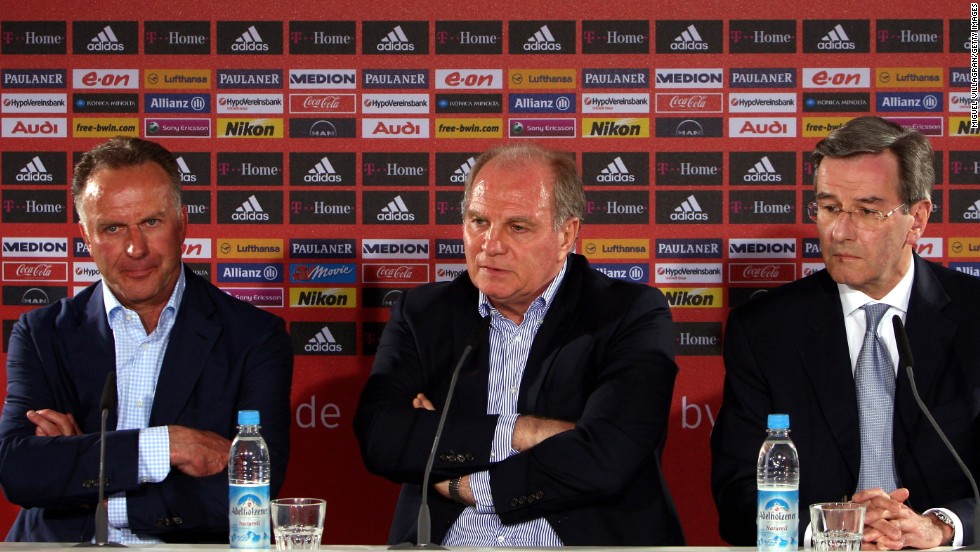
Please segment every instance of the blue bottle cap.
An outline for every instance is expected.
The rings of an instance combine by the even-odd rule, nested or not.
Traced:
[[[259,411],[255,410],[242,410],[238,412],[238,425],[258,425],[260,420]]]
[[[789,418],[788,414],[768,414],[768,429],[789,429],[790,425],[789,422]]]

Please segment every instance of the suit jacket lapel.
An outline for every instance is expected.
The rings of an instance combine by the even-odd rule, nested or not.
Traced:
[[[161,369],[150,419],[150,425],[163,425],[174,422],[191,396],[201,372],[206,368],[209,355],[223,329],[212,319],[216,308],[204,288],[208,284],[190,271],[185,269],[186,287],[169,340]]]
[[[837,286],[825,271],[818,283],[820,287],[814,290],[814,299],[808,302],[810,309],[799,313],[811,333],[810,337],[804,340],[807,345],[800,353],[799,360],[803,365],[815,391],[818,403],[825,419],[832,432],[840,453],[846,461],[856,483],[860,465],[860,437],[858,425],[854,421],[858,419],[857,400],[843,315]]]
[[[478,292],[467,275],[463,273],[453,285],[450,316],[452,321],[451,326],[451,338],[449,342],[452,346],[450,370],[454,369],[460,358],[466,343],[482,322],[478,314]],[[479,348],[473,352],[471,357],[461,369],[455,396],[460,397],[467,397],[466,401],[454,401],[452,408],[472,410],[475,414],[485,414],[488,400],[489,354],[488,339],[485,335]],[[444,381],[448,390],[448,377],[439,377]]]
[[[98,428],[100,425],[98,411],[103,387],[107,374],[116,370],[114,338],[106,314],[101,283],[95,283],[86,302],[76,303],[79,309],[76,318],[61,325],[64,338],[65,349],[69,355],[67,369],[74,374],[82,374],[84,377],[73,377],[73,381],[65,385],[66,389],[78,388],[78,392],[92,396],[88,397],[72,397],[75,403],[73,412],[81,413],[80,405],[91,405],[93,419],[83,429]],[[117,413],[116,409],[111,409],[106,427],[116,428]]]

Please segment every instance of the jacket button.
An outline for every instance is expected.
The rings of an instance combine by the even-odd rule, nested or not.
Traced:
[[[465,457],[467,461],[469,461],[471,462],[475,460],[475,458],[473,454],[472,453],[468,453]]]
[[[456,457],[456,461],[461,463],[466,461],[466,457],[462,454],[458,454]]]
[[[534,496],[539,500],[543,498],[544,494],[544,492],[542,491],[538,491]]]
[[[518,506],[518,499],[515,498],[510,501],[510,503],[511,507],[515,507]]]

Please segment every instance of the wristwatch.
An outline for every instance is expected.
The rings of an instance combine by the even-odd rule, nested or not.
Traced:
[[[449,482],[449,494],[451,499],[457,502],[462,504],[463,500],[461,496],[459,491],[460,483],[460,477],[454,477]]]
[[[955,524],[952,518],[945,512],[941,510],[935,510],[928,513],[938,519],[942,523],[950,527],[951,531],[951,536],[948,542],[941,542],[940,546],[949,546],[955,538]]]

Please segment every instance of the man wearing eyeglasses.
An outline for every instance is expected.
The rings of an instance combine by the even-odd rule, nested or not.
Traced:
[[[723,402],[712,436],[713,463],[712,484],[723,539],[735,545],[755,545],[756,464],[769,413],[787,413],[800,458],[800,536],[809,524],[808,504],[851,499],[868,505],[863,543],[867,549],[925,548],[972,543],[974,501],[970,484],[914,402],[908,377],[899,364],[892,319],[896,314],[904,321],[915,362],[915,383],[929,408],[971,470],[980,474],[980,280],[924,260],[913,251],[933,212],[931,195],[935,179],[932,148],[925,136],[876,117],[862,117],[852,120],[820,142],[813,153],[815,201],[808,205],[808,215],[816,224],[825,270],[781,287],[730,312],[724,342],[726,371]]]

